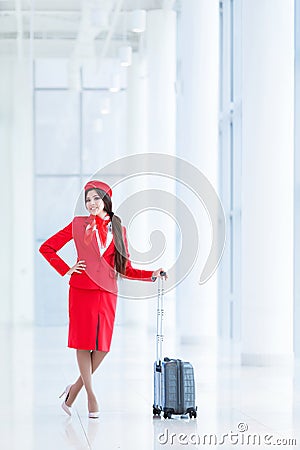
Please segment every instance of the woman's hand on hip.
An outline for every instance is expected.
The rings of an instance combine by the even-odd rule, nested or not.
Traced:
[[[86,267],[85,261],[84,260],[80,260],[72,267],[71,267],[67,273],[67,275],[72,275],[74,273],[82,273],[82,271],[85,271]]]
[[[163,278],[164,276],[165,280],[169,277],[168,276],[166,272],[163,268],[160,268],[158,269],[154,271],[153,270],[152,276],[153,278],[157,278],[158,277]],[[163,274],[165,275],[161,275],[161,272],[165,273]]]

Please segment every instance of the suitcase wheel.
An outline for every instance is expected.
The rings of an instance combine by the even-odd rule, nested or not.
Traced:
[[[196,418],[197,417],[197,413],[196,410],[193,410],[189,411],[189,414],[190,418],[194,418],[192,417]]]
[[[161,413],[161,410],[160,409],[153,406],[153,414],[154,416],[158,415],[158,417]]]

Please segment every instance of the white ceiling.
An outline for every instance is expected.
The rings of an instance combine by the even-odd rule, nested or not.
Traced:
[[[116,47],[123,41],[127,41],[136,51],[142,35],[129,31],[126,25],[130,11],[137,9],[143,9],[147,11],[155,9],[175,9],[178,1],[173,0],[27,0],[0,0],[0,56],[7,56],[13,55],[37,57],[83,57],[88,58],[94,56],[102,57],[115,55]]]

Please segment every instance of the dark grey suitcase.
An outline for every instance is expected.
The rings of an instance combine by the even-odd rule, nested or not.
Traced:
[[[154,393],[153,416],[159,416],[163,412],[165,418],[171,418],[172,414],[179,415],[184,415],[188,414],[191,418],[197,418],[197,408],[195,405],[195,386],[193,366],[188,362],[177,359],[162,358],[163,328],[163,317],[164,313],[163,304],[164,290],[163,279],[158,278],[157,326],[156,359],[154,366]]]

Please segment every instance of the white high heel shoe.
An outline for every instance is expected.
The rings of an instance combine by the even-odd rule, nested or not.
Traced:
[[[89,412],[89,413],[88,417],[91,418],[99,418],[100,414],[100,412],[98,411],[94,412]]]
[[[89,411],[88,417],[90,418],[94,418],[93,419],[99,418],[100,414],[100,412],[98,411]],[[97,404],[97,409],[98,407],[98,402]]]
[[[66,395],[66,396],[62,404],[61,405],[62,409],[70,416],[71,416],[71,411],[70,407],[66,405],[66,401],[69,395],[70,390],[72,386],[72,384],[71,384],[67,386],[63,392],[59,397],[60,398],[64,396],[62,395]]]

